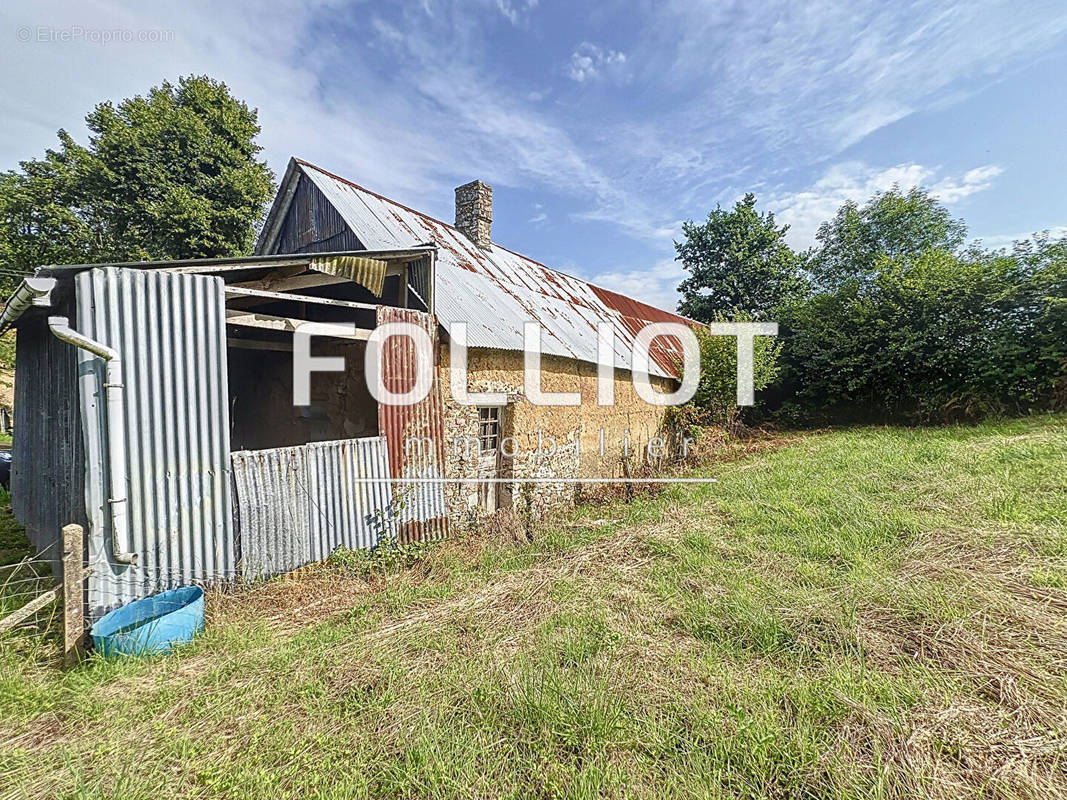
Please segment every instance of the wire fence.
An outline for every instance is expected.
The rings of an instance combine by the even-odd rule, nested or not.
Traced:
[[[25,616],[16,616],[16,620],[12,622],[11,618],[55,587],[62,577],[54,572],[54,565],[58,563],[61,555],[59,542],[55,541],[37,553],[10,564],[0,566],[0,646],[36,649],[49,644],[58,645],[62,635],[62,607],[61,594]]]

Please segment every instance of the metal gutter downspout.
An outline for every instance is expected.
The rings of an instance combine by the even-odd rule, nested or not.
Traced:
[[[22,280],[16,290],[5,304],[0,319],[0,333],[9,327],[31,306],[47,307],[51,305],[50,295],[57,283],[56,278],[47,278],[27,277]]]
[[[108,501],[112,525],[112,555],[115,561],[127,564],[136,564],[137,554],[129,551],[128,488],[125,469],[126,459],[126,443],[124,427],[125,405],[121,358],[119,352],[70,328],[68,317],[54,316],[48,319],[49,330],[58,338],[106,360],[106,401],[110,497]]]

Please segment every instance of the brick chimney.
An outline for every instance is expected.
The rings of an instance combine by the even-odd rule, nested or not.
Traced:
[[[479,179],[455,188],[455,227],[465,235],[469,240],[480,248],[489,250],[491,241],[492,203],[492,188]]]

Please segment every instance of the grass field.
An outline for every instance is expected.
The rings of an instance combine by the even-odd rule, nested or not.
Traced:
[[[414,568],[369,580],[332,565],[211,600],[207,634],[178,655],[149,662],[91,661],[62,674],[15,646],[0,647],[0,796],[150,798],[171,797],[1067,797],[1067,416],[963,428],[858,430],[797,436],[779,447],[709,467],[718,484],[677,486],[627,504],[591,506],[527,539],[502,526],[437,547]]]

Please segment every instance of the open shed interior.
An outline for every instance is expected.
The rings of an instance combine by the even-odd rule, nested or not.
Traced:
[[[377,404],[369,392],[364,372],[366,341],[376,324],[377,305],[428,310],[431,260],[425,251],[357,255],[386,262],[380,295],[350,277],[313,268],[322,256],[290,256],[283,261],[195,266],[186,270],[218,275],[225,283],[230,429],[231,449],[235,451],[304,445],[308,443],[373,436],[379,433]],[[311,379],[311,405],[293,405],[293,332],[304,322],[354,323],[354,333],[339,337],[315,336],[310,347],[312,356],[341,356],[346,360],[344,372],[313,372]]]
[[[345,372],[314,372],[311,378],[311,405],[293,406],[293,371],[291,347],[266,348],[257,340],[254,349],[248,348],[249,340],[228,337],[228,370],[231,449],[235,451],[293,446],[315,442],[374,436],[378,435],[377,404],[368,391],[364,375],[365,344],[358,342],[325,342],[311,348],[314,356],[344,356]]]

